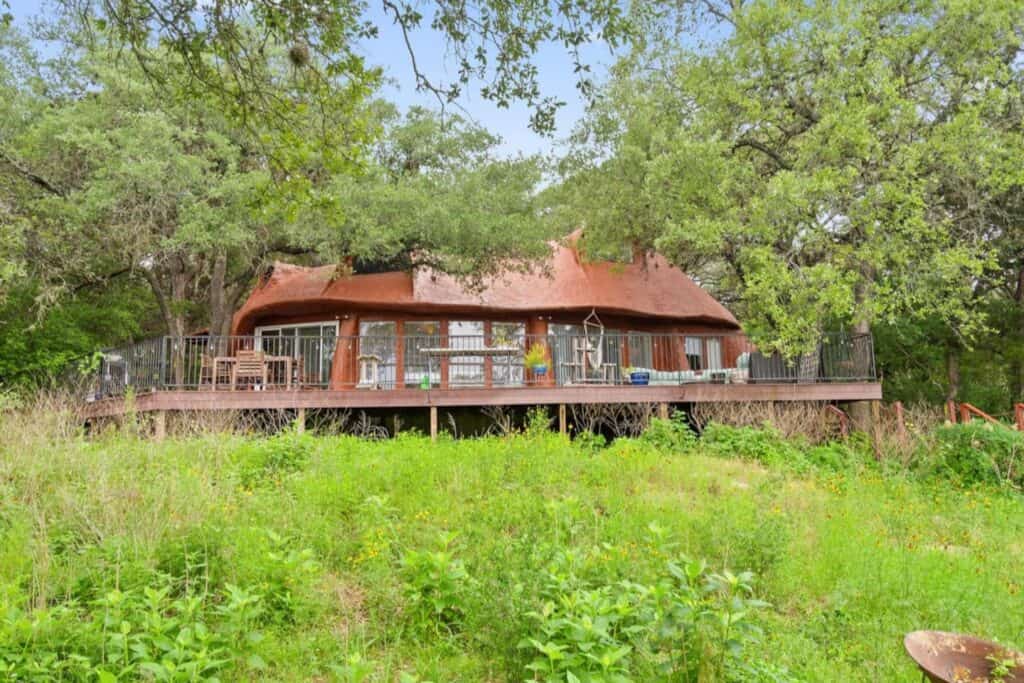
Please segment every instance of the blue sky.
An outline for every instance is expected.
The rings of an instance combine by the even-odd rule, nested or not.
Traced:
[[[566,103],[557,115],[557,132],[552,136],[540,136],[530,130],[528,124],[531,109],[522,104],[513,104],[509,109],[502,109],[479,96],[479,83],[471,84],[460,99],[461,113],[469,116],[503,139],[503,150],[506,154],[548,152],[554,149],[559,138],[566,136],[583,113],[584,103],[575,87],[576,81],[570,58],[560,46],[551,45],[543,48],[534,58],[539,69],[542,94],[555,96]],[[364,44],[364,52],[372,64],[382,66],[391,81],[383,87],[382,96],[404,108],[417,104],[437,109],[439,104],[433,95],[415,91],[413,74],[401,33],[384,14],[377,3],[372,3],[371,19],[380,27],[380,36]],[[444,40],[427,28],[414,35],[413,43],[420,67],[434,82],[450,82],[455,72],[455,62],[447,58]],[[17,25],[25,29],[29,18],[45,11],[45,4],[36,0],[8,0]],[[595,77],[599,77],[614,58],[605,46],[593,45],[585,54]]]

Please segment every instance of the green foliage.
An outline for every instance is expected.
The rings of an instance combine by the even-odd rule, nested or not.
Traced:
[[[657,676],[659,680],[697,681],[729,679],[727,671],[742,660],[743,644],[760,633],[751,621],[754,611],[768,605],[753,598],[752,574],[710,573],[705,563],[679,556],[667,561],[665,568],[646,585],[629,578],[609,583],[579,576],[588,557],[565,551],[547,568],[540,597],[543,606],[528,615],[534,623],[535,634],[522,640],[518,646],[534,654],[528,667],[541,681],[564,681],[617,682]],[[616,549],[607,547],[592,550],[589,555],[598,557]]]
[[[782,436],[780,432],[768,423],[759,428],[747,427],[735,427],[714,423],[705,426],[702,435],[702,443],[709,453],[730,457],[737,457],[770,466],[781,466],[801,470],[805,469],[807,465],[803,449]]]
[[[687,452],[693,449],[697,442],[696,436],[689,425],[687,415],[680,411],[676,411],[670,419],[652,418],[649,425],[641,436],[640,440],[645,443],[664,452]]]
[[[524,355],[524,365],[531,368],[539,366],[546,366],[548,362],[548,350],[545,344],[541,343],[533,343]]]
[[[1017,163],[1022,147],[1019,110],[1022,102],[1020,4],[1012,1],[986,3],[983,8],[958,0],[929,0],[904,7],[881,0],[816,3],[740,3],[711,0],[674,23],[658,11],[643,46],[615,64],[603,94],[577,132],[575,149],[564,164],[566,184],[552,192],[552,199],[587,224],[591,249],[601,254],[629,242],[662,252],[723,292],[740,296],[736,312],[764,346],[796,351],[812,348],[822,328],[845,323],[864,329],[879,321],[932,320],[960,340],[983,329],[978,282],[994,271],[1001,246],[987,226],[1000,225],[1015,277],[1022,177]],[[1014,287],[1001,275],[998,286],[979,288],[997,297]],[[698,31],[703,40],[681,39],[679,31]]]
[[[820,446],[789,442],[805,459],[797,469],[779,434],[724,430],[681,449],[674,440],[619,439],[609,448],[593,449],[545,432],[437,442],[415,435],[376,441],[285,433],[264,439],[227,433],[153,443],[114,431],[85,440],[37,430],[46,413],[13,409],[0,413],[0,616],[0,661],[22,679],[98,680],[101,674],[172,678],[187,671],[226,681],[339,679],[343,681],[570,680],[699,681],[898,680],[915,674],[896,635],[918,627],[922,620],[1019,646],[1019,618],[1005,606],[1020,594],[1017,543],[1024,531],[1019,495],[1010,486],[962,486],[939,467],[904,470],[861,466],[873,451],[859,440]],[[240,486],[244,472],[256,472],[253,487]]]
[[[29,612],[10,608],[0,624],[0,671],[10,680],[38,680],[57,679],[110,681],[136,678],[163,681],[217,680],[220,673],[240,665],[261,669],[263,662],[252,650],[263,638],[256,625],[261,612],[260,596],[227,584],[221,595],[186,595],[174,599],[168,585],[129,591],[113,590],[86,606],[70,601]]]
[[[550,434],[550,430],[552,418],[549,414],[546,406],[534,406],[528,410],[526,418],[526,434],[535,438],[547,438]]]
[[[592,432],[588,430],[584,430],[576,433],[573,439],[574,444],[581,452],[596,452],[608,446],[606,437],[603,434]]]
[[[475,0],[455,9],[442,3],[422,5],[403,2],[386,2],[381,11],[371,12],[367,6],[347,0],[284,7],[269,0],[240,3],[230,0],[214,0],[200,5],[174,0],[117,3],[62,0],[60,5],[91,35],[97,31],[124,48],[125,58],[148,64],[155,58],[153,45],[169,45],[181,59],[185,93],[217,97],[224,112],[242,124],[262,123],[281,142],[303,143],[294,109],[328,110],[350,108],[354,95],[379,80],[379,70],[369,67],[357,48],[364,41],[376,37],[382,25],[395,24],[405,38],[417,88],[431,92],[443,101],[454,101],[479,79],[479,95],[503,108],[522,101],[532,110],[531,125],[540,132],[552,132],[561,96],[541,91],[536,55],[539,45],[561,45],[572,63],[578,89],[590,92],[590,69],[581,52],[597,36],[612,47],[634,38],[637,27],[622,4],[608,0],[596,0],[587,4],[541,4],[524,6],[507,0]],[[422,69],[423,55],[416,50],[418,32],[429,30],[434,36],[430,43],[445,44],[450,55],[452,82],[443,82]],[[346,140],[341,131],[314,141],[323,145]],[[291,93],[302,106],[274,91],[275,86]],[[491,50],[499,51],[502,59],[494,60]],[[158,75],[153,85],[165,86]]]
[[[1012,429],[976,420],[965,424],[946,425],[935,431],[935,451],[933,456],[924,458],[926,465],[935,468],[937,474],[954,479],[965,485],[986,484],[999,486],[1004,485],[1018,489],[1024,488],[1024,434]]]
[[[459,630],[463,614],[462,595],[469,577],[461,561],[453,557],[452,546],[455,539],[455,534],[442,534],[437,543],[437,548],[432,551],[408,551],[401,560],[407,602],[415,624],[422,630],[428,628],[435,633],[440,629],[447,629],[450,633]]]
[[[154,312],[148,304],[145,290],[137,286],[115,286],[101,294],[86,291],[77,298],[49,306],[41,315],[36,305],[36,298],[41,294],[37,282],[28,286],[13,287],[6,298],[0,297],[0,318],[6,322],[0,328],[0,383],[12,386],[39,386],[55,379],[67,380],[66,371],[88,371],[97,350],[116,340],[131,338],[140,334],[146,321],[152,320]]]
[[[269,481],[280,483],[281,478],[302,469],[311,455],[314,443],[312,438],[292,428],[283,431],[272,437],[254,441],[241,458],[240,481],[243,487],[250,488]]]

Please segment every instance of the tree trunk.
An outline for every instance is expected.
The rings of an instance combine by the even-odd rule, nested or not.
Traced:
[[[861,267],[861,282],[857,283],[854,295],[857,305],[857,318],[853,325],[853,337],[858,337],[871,334],[871,319],[867,304],[870,299],[870,288],[874,278],[873,269],[866,264]],[[850,403],[850,419],[857,428],[868,432],[871,423],[871,401],[859,400]],[[854,359],[859,368],[868,368],[872,366],[873,358],[865,356],[871,352],[871,347],[866,344],[859,345],[863,350],[865,357],[859,357]]]
[[[226,339],[230,334],[234,307],[232,298],[228,291],[227,274],[227,255],[222,253],[215,257],[211,273],[209,298],[210,314],[210,320],[209,333],[211,337],[218,339],[216,353],[223,354],[222,346],[226,348]]]
[[[150,285],[157,302],[171,341],[170,358],[173,375],[173,383],[177,386],[183,386],[185,378],[184,350],[181,340],[185,336],[187,322],[185,314],[190,276],[183,264],[169,271],[168,276],[170,287],[169,293],[157,273],[152,269],[143,269],[144,275]],[[161,381],[167,381],[167,377],[161,377]],[[161,366],[166,359],[160,359]]]
[[[947,382],[946,401],[957,401],[960,389],[961,380],[960,371],[960,349],[953,343],[947,345],[946,354],[946,366]]]
[[[1024,363],[1017,350],[1009,364],[1009,374],[1010,400],[1011,406],[1024,399]],[[1018,268],[1017,281],[1014,293],[1014,312],[1017,336],[1016,343],[1010,348],[1019,347],[1024,341],[1024,267]]]
[[[871,402],[867,401],[855,401],[850,404],[848,412],[853,423],[857,429],[868,431],[872,421]],[[854,325],[852,330],[854,337],[862,336],[871,334],[871,324],[867,318],[861,318]],[[867,357],[853,359],[858,368],[866,368],[870,367],[872,359]],[[863,348],[866,355],[870,347],[865,344],[854,348]]]

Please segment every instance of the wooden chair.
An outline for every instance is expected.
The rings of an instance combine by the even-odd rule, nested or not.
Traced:
[[[200,378],[200,385],[215,388],[221,385],[229,386],[232,382],[231,371],[227,365],[222,363],[218,365],[215,361],[215,355],[211,353],[204,353],[201,355]]]
[[[231,384],[232,390],[236,390],[239,379],[252,381],[255,385],[263,387],[267,385],[267,368],[264,357],[264,353],[260,351],[243,351],[238,352],[232,371]]]

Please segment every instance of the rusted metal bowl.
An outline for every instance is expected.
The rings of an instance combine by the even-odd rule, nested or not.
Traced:
[[[1024,655],[991,642],[965,635],[938,631],[916,631],[905,635],[904,644],[908,653],[929,680],[939,683],[1024,683]],[[1015,663],[1009,667],[1009,673],[1001,677],[993,676],[994,663],[990,655],[999,660],[1011,660]]]

